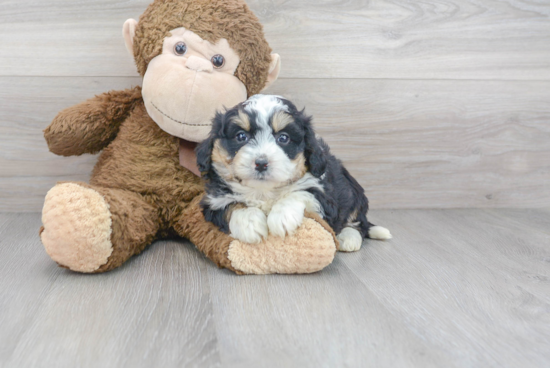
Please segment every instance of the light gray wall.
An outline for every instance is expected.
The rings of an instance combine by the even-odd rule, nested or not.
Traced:
[[[269,92],[285,95],[314,115],[318,130],[365,188],[374,208],[523,207],[550,207],[550,2],[513,0],[381,1],[294,0],[280,1],[248,1],[263,23],[268,41],[284,60],[281,78]],[[128,17],[138,18],[150,1],[90,0],[0,1],[0,211],[40,211],[46,191],[60,180],[87,180],[96,158],[92,156],[61,158],[49,153],[41,133],[59,110],[104,91],[129,87],[141,83],[121,38],[121,26]]]

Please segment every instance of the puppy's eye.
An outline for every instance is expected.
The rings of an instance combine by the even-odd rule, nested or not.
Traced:
[[[288,134],[284,133],[281,133],[277,138],[277,142],[280,144],[285,145],[289,143],[290,142],[290,138]]]
[[[174,51],[176,55],[181,56],[185,55],[185,54],[187,51],[187,47],[185,43],[183,42],[178,42],[174,47]]]
[[[247,134],[243,132],[239,132],[236,136],[235,139],[240,143],[244,143],[248,141],[249,139],[248,135]]]
[[[215,68],[219,68],[218,69],[223,67],[225,63],[225,59],[221,54],[220,56],[219,54],[212,57],[211,61]]]

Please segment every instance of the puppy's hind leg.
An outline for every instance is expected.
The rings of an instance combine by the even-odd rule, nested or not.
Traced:
[[[346,227],[336,236],[340,244],[339,251],[346,252],[353,252],[358,251],[361,247],[363,239],[361,233],[357,230],[351,227]]]
[[[361,248],[363,237],[359,231],[352,227],[345,227],[337,236],[340,246],[339,250],[343,252],[353,252],[357,251]],[[389,230],[381,226],[371,225],[368,230],[367,237],[371,239],[382,240],[387,240],[393,238]]]
[[[359,223],[360,230],[363,236],[368,238],[378,240],[387,240],[392,238],[390,231],[386,228],[379,226],[373,224],[368,221],[366,217],[366,210],[365,213],[360,214],[357,220]]]

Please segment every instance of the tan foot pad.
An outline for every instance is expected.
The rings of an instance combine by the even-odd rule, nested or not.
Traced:
[[[46,197],[42,215],[44,229],[41,233],[41,239],[49,256],[56,262],[74,271],[87,273],[96,271],[99,267],[106,263],[113,250],[111,240],[111,216],[108,205],[102,196],[94,190],[74,183],[65,183],[57,185],[49,191]]]
[[[271,235],[268,240],[258,244],[248,244],[235,240],[229,245],[228,257],[233,267],[247,274],[269,274],[278,273],[282,274],[309,273],[320,271],[331,263],[335,257],[336,248],[333,236],[317,222],[309,218],[305,218],[302,224],[292,236],[288,236],[284,239]]]

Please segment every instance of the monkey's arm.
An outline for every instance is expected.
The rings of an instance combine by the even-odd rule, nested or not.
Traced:
[[[142,100],[141,87],[119,91],[113,91],[99,95],[62,111],[56,116],[51,124],[45,129],[44,134],[50,151],[58,155],[66,156],[79,155],[86,153],[97,153],[107,146],[117,135],[120,125],[134,108],[135,104]]]
[[[292,234],[283,238],[271,235],[264,241],[258,244],[249,244],[235,239],[225,233],[221,232],[217,226],[205,220],[200,204],[201,196],[197,196],[180,215],[174,227],[180,236],[185,237],[195,244],[197,248],[220,267],[227,268],[239,274],[271,274],[275,273],[288,274],[317,272],[329,265],[333,261],[337,248],[337,241],[332,230],[325,221],[315,214],[306,213],[303,224]]]

